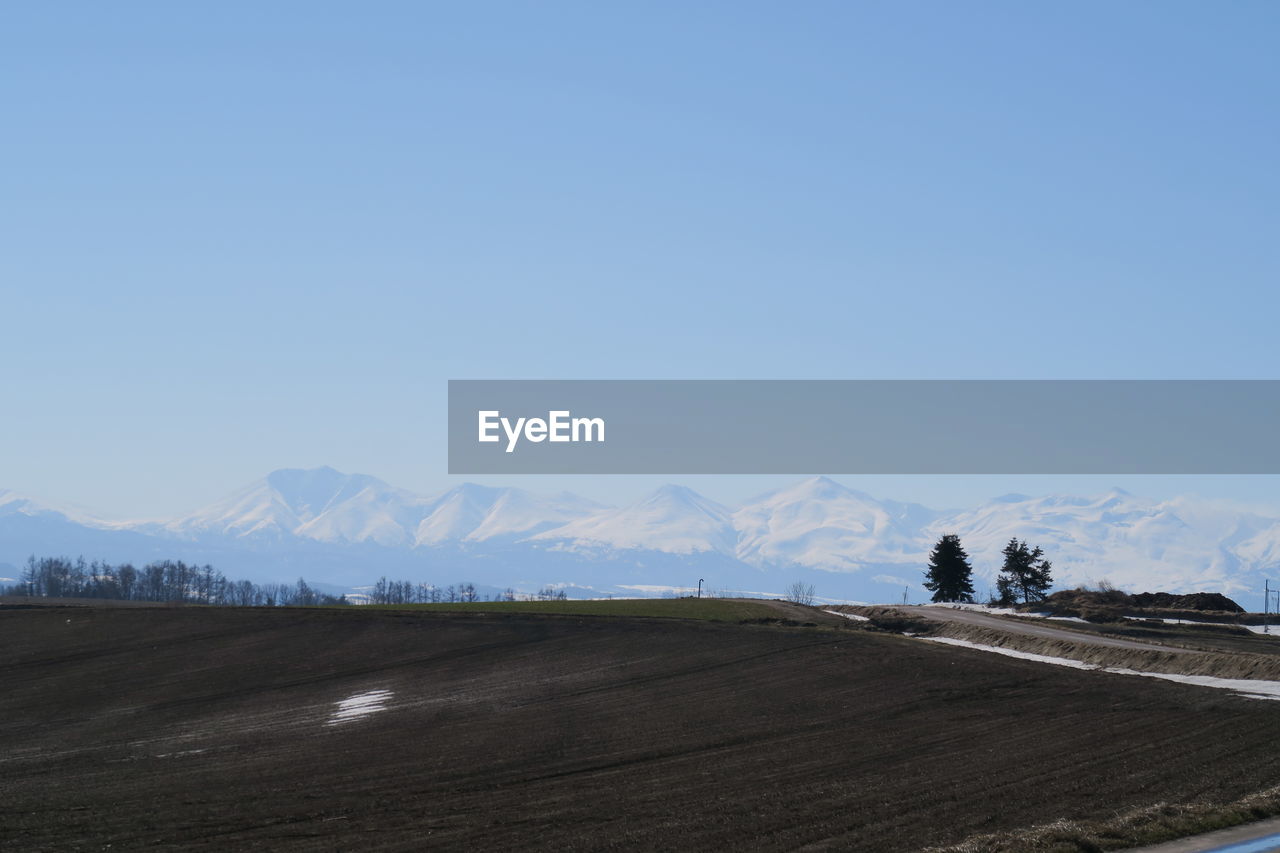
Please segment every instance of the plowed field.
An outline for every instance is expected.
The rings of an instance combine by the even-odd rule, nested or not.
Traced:
[[[0,848],[7,850],[138,848],[352,850],[603,848],[909,850],[1061,817],[1090,817],[1159,801],[1230,800],[1280,779],[1280,704],[1154,680],[1059,668],[903,638],[855,631],[662,619],[335,610],[75,607],[0,610]]]

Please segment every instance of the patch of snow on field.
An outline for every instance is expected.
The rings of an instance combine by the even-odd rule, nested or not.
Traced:
[[[337,703],[337,708],[330,717],[328,725],[335,725],[357,719],[386,709],[385,704],[394,693],[388,690],[375,690],[362,693],[355,694]]]
[[[828,613],[835,615],[841,616],[848,619],[856,621],[870,621],[869,617],[862,616],[857,614],[847,613],[839,611],[829,610],[822,611]]]
[[[203,754],[209,750],[205,749],[193,749],[191,750],[186,750],[169,753],[159,753],[154,756],[156,758],[163,758],[178,757]]]
[[[1232,690],[1247,698],[1280,700],[1280,681],[1270,681],[1247,679],[1231,679],[1199,675],[1186,675],[1140,671],[1117,667],[1101,667],[1080,661],[1025,652],[950,638],[926,637],[929,641],[964,647],[1027,660],[1085,670],[1098,670],[1115,674],[1131,675],[1162,679],[1192,685]]]

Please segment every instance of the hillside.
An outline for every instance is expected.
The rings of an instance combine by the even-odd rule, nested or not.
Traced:
[[[0,848],[16,849],[116,848],[369,850],[651,847],[789,849],[811,844],[852,850],[905,851],[1064,817],[1083,819],[1162,802],[1231,801],[1271,784],[1280,769],[1279,719],[1272,704],[1205,689],[1054,667],[862,631],[674,619],[429,612],[424,610],[38,607],[0,611],[0,680]]]

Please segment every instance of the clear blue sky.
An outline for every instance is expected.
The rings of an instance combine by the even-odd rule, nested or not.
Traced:
[[[423,491],[446,487],[443,421],[447,378],[1276,378],[1280,201],[1280,6],[1272,2],[496,3],[30,3],[10,5],[0,28],[0,324],[0,484],[125,515],[187,511],[277,467],[329,464]],[[1093,481],[841,477],[881,495],[951,506],[1003,491],[1077,490]],[[624,501],[654,484],[648,478],[566,478],[522,482]],[[1253,500],[1279,494],[1276,477],[1199,480],[1205,491]],[[682,478],[711,496],[730,501],[777,480]],[[1195,481],[1116,482],[1147,493],[1199,487]]]

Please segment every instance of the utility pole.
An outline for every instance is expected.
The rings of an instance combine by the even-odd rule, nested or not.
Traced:
[[[698,583],[698,592],[697,596],[700,600],[701,596],[702,585],[705,579],[699,578]]]
[[[1264,634],[1269,634],[1269,628],[1268,619],[1270,598],[1269,579],[1264,580]]]

